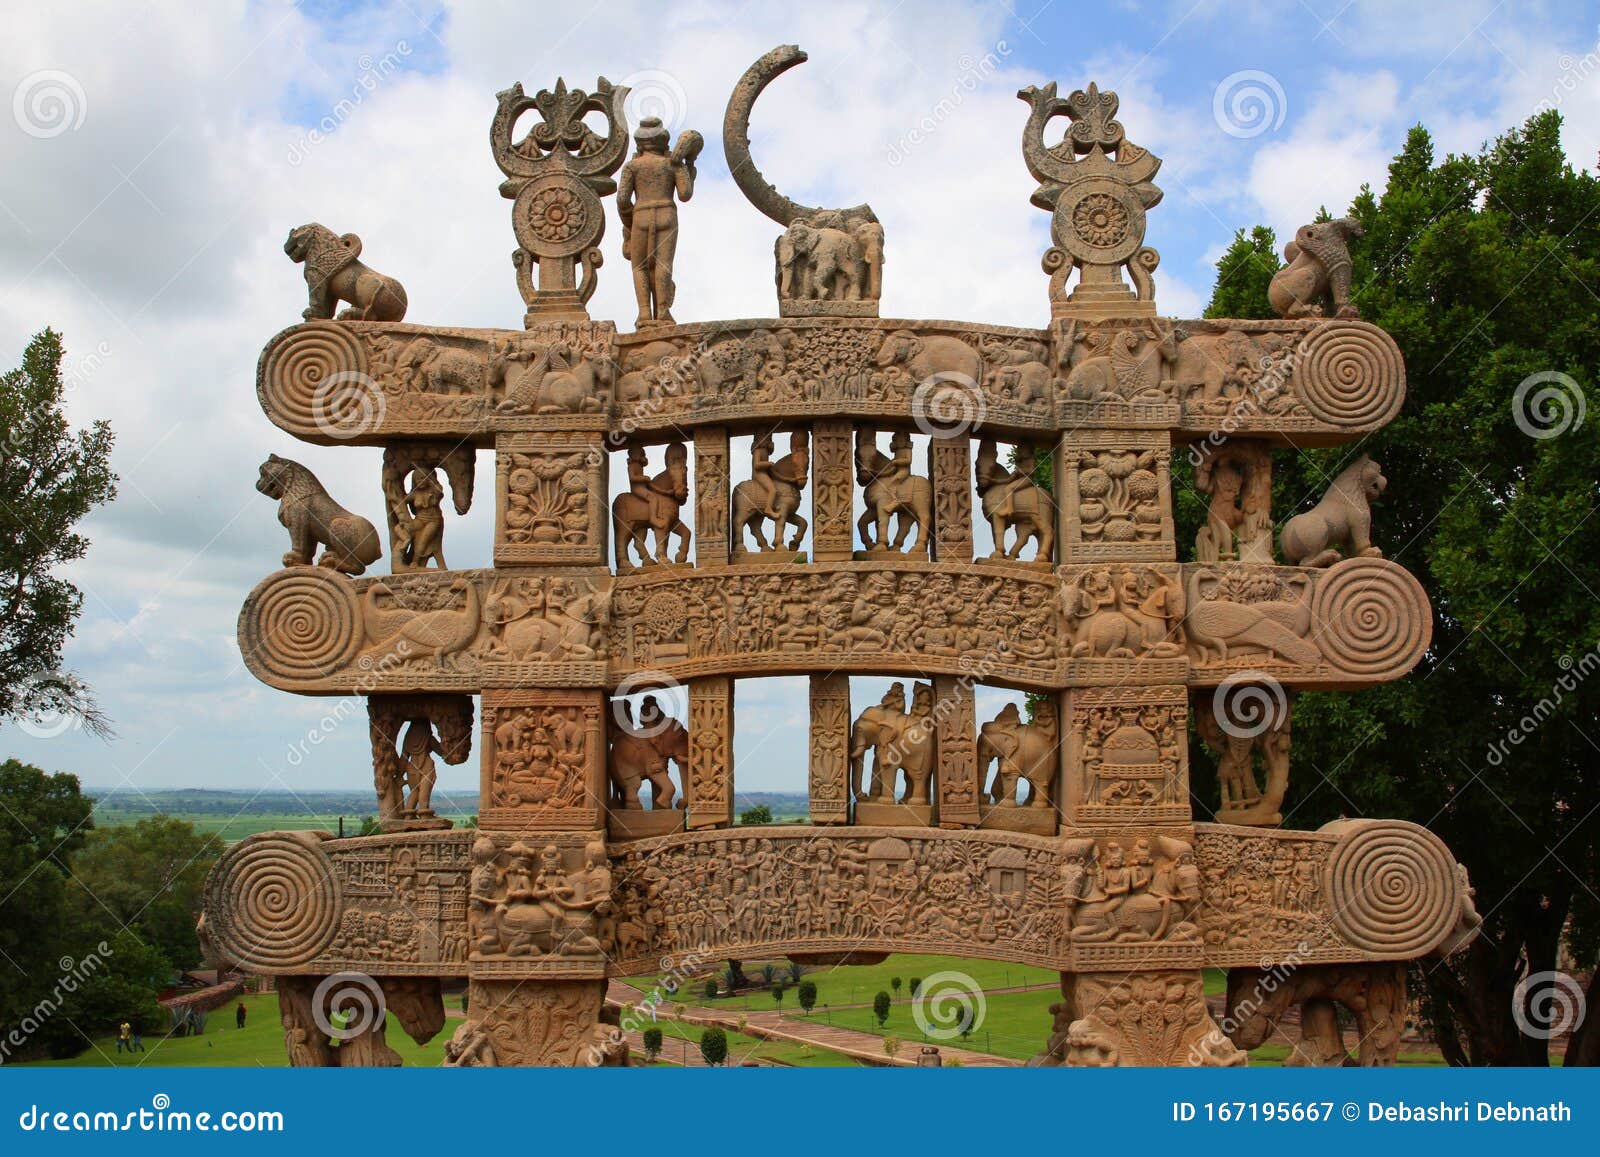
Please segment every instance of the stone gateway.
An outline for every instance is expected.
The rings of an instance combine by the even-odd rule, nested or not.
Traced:
[[[1339,1009],[1361,1024],[1360,1064],[1394,1063],[1405,1006],[1405,961],[1461,948],[1479,925],[1465,872],[1436,836],[1410,823],[1356,817],[1310,832],[1279,826],[1295,787],[1290,722],[1297,689],[1352,689],[1406,675],[1430,645],[1432,608],[1416,580],[1372,541],[1370,502],[1392,500],[1377,462],[1356,458],[1318,506],[1273,533],[1273,453],[1356,441],[1396,416],[1406,385],[1398,347],[1351,305],[1347,220],[1304,228],[1273,291],[1278,320],[1170,320],[1156,312],[1157,251],[1144,243],[1161,160],[1126,138],[1114,92],[1025,88],[1022,151],[1053,240],[1041,259],[1051,320],[1045,329],[879,317],[886,239],[870,207],[803,206],[777,193],[750,161],[749,122],[762,89],[806,56],[785,45],[753,64],[730,97],[722,137],[739,188],[773,224],[776,317],[679,321],[672,312],[680,216],[690,223],[700,133],[627,122],[623,86],[502,91],[490,138],[511,212],[524,331],[406,323],[401,284],[359,264],[360,242],[311,225],[290,239],[313,304],[262,351],[256,390],[268,419],[309,444],[381,446],[391,573],[362,575],[382,555],[379,529],[341,509],[304,466],[271,459],[259,488],[282,505],[292,549],[246,598],[237,633],[246,664],[267,685],[299,694],[366,696],[381,834],[269,833],[241,841],[217,864],[205,894],[207,934],[239,966],[278,978],[286,1045],[295,1065],[395,1065],[378,1006],[420,1042],[441,1031],[445,981],[469,984],[468,1016],[445,1050],[456,1066],[625,1064],[606,979],[732,957],[828,962],[906,951],[1023,961],[1061,974],[1036,1065],[1236,1065],[1293,1008],[1299,1010],[1298,1064],[1349,1063]],[[734,828],[733,704],[741,676],[808,675],[810,823]],[[633,333],[588,316],[612,194],[640,312]],[[446,524],[470,507],[478,451],[493,455],[494,557],[462,570],[445,564]],[[478,830],[454,830],[430,805],[439,765],[469,760],[476,732],[482,795]],[[1173,528],[1173,453],[1191,453],[1210,509],[1192,551]],[[1190,725],[1222,761],[1218,823],[1196,823],[1189,798]],[[1034,708],[977,716],[978,683],[1029,693]],[[1229,970],[1227,1016],[1214,1021],[1201,992],[1205,967]],[[880,701],[851,703],[851,674],[897,679]],[[731,486],[731,440],[749,437],[751,477]],[[610,470],[626,468],[627,487],[608,502]]]

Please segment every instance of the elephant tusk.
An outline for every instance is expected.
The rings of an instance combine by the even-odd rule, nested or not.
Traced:
[[[750,203],[780,225],[787,226],[797,218],[822,211],[821,207],[804,206],[779,193],[754,164],[750,153],[749,120],[756,99],[769,83],[784,72],[809,58],[797,45],[782,45],[768,52],[751,65],[736,84],[726,109],[723,127],[723,142],[726,161],[735,182]],[[842,212],[848,218],[862,216],[876,220],[869,206],[863,204]]]

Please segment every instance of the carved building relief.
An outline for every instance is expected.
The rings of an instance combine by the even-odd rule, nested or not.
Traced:
[[[479,827],[488,830],[575,829],[589,830],[601,826],[606,806],[604,732],[604,694],[600,690],[486,690],[483,694],[482,778]]]

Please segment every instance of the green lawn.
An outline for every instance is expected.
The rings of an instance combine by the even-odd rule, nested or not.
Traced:
[[[246,996],[247,1022],[245,1029],[235,1029],[232,1004],[212,1013],[203,1036],[164,1038],[157,1033],[144,1036],[144,1053],[116,1053],[114,1032],[108,1031],[83,1053],[71,1060],[34,1062],[42,1066],[61,1067],[147,1066],[156,1067],[287,1067],[287,1058],[275,994]],[[386,1039],[408,1066],[438,1066],[443,1061],[443,1046],[458,1025],[458,1018],[447,1019],[444,1029],[426,1046],[417,1046],[390,1015],[387,1022]],[[451,998],[452,1012],[459,1009],[459,998]]]
[[[763,1060],[796,1067],[854,1067],[859,1063],[851,1058],[824,1048],[783,1041],[769,1041],[726,1029],[729,1049],[726,1065],[732,1067],[748,1061]],[[698,1057],[698,1042],[703,1029],[696,1025],[681,1025],[668,1019],[658,1019],[657,1024],[664,1033],[662,1060],[679,1064],[685,1056]]]

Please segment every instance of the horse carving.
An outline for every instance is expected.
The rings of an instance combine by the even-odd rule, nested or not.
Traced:
[[[672,534],[678,535],[678,546],[670,565],[682,565],[687,562],[692,532],[679,515],[688,495],[687,449],[682,442],[669,444],[665,453],[666,469],[652,478],[647,474],[645,450],[634,446],[628,453],[629,492],[618,495],[613,504],[613,518],[618,569],[634,568],[630,549],[639,555],[638,568],[668,564],[668,550]],[[647,541],[653,532],[655,549],[652,554]]]
[[[809,524],[799,513],[801,494],[809,473],[809,441],[806,431],[790,433],[790,453],[775,461],[770,458],[774,447],[770,433],[757,438],[752,447],[753,477],[738,484],[732,491],[732,529],[737,541],[742,543],[744,530],[748,530],[756,542],[758,551],[797,550]],[[784,529],[792,525],[795,529],[786,549],[783,545]],[[769,518],[773,523],[772,540],[768,541],[763,524]]]
[[[864,489],[864,513],[858,521],[858,532],[867,549],[885,549],[897,552],[926,553],[933,508],[933,494],[931,480],[910,473],[912,447],[909,434],[897,432],[891,436],[889,457],[881,453],[872,434],[862,429],[857,435],[855,459],[857,481]],[[889,538],[889,524],[892,517],[896,522],[896,530],[892,543]],[[905,539],[914,528],[916,535],[910,547],[905,547]]]
[[[1054,549],[1056,507],[1052,495],[1032,480],[1035,461],[1033,448],[1024,444],[1016,448],[1016,471],[999,465],[995,441],[985,438],[980,441],[975,463],[975,476],[982,499],[983,513],[990,523],[994,545],[992,559],[1018,560],[1030,539],[1037,542],[1036,562],[1048,565]],[[1016,538],[1010,549],[1006,547],[1007,530],[1015,530]]]

